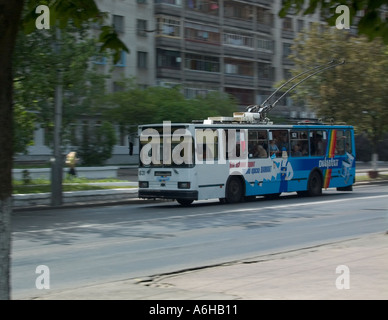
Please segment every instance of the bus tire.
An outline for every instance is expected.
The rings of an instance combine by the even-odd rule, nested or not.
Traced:
[[[179,204],[183,206],[187,206],[191,205],[194,200],[186,199],[176,199],[176,200]]]
[[[308,182],[308,187],[307,194],[312,197],[315,196],[320,196],[322,193],[322,177],[318,171],[313,171],[310,175]]]
[[[241,179],[240,179],[236,177],[231,177],[228,182],[227,184],[226,193],[226,201],[229,203],[237,203],[242,201],[244,191],[243,188],[242,184]]]

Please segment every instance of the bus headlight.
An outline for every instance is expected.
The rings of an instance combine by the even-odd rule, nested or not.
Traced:
[[[178,182],[178,189],[190,189],[190,182]]]
[[[139,188],[148,188],[149,186],[148,181],[139,181]]]

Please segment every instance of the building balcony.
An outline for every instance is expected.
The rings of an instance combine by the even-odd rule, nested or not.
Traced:
[[[241,47],[231,46],[224,45],[224,55],[229,56],[245,58],[254,59],[255,52],[253,48],[252,49],[246,48]]]
[[[184,72],[185,77],[185,81],[199,82],[200,83],[207,82],[219,85],[221,81],[221,74],[219,73],[201,71],[191,70],[187,70],[187,68]]]
[[[274,81],[273,80],[263,79],[259,79],[257,83],[258,87],[265,88],[272,88],[274,83]]]
[[[155,44],[157,48],[164,48],[168,47],[169,48],[173,48],[180,49],[181,47],[181,39],[179,38],[167,37],[163,36],[159,36],[155,38]]]
[[[182,7],[168,4],[162,3],[155,3],[154,8],[154,13],[157,14],[162,14],[169,15],[180,16],[182,11]]]
[[[219,44],[211,43],[203,41],[197,40],[186,39],[185,42],[185,51],[198,52],[202,53],[206,52],[206,54],[215,54],[219,55],[221,52],[221,45]]]
[[[272,29],[272,26],[270,25],[259,23],[257,23],[256,26],[256,31],[262,32],[265,33],[270,34]]]
[[[242,29],[253,30],[253,22],[251,21],[243,20],[239,19],[227,18],[225,16],[224,21],[224,25],[227,26]]]
[[[165,68],[160,67],[156,69],[156,74],[157,78],[163,78],[168,79],[181,80],[182,74],[181,69]]]
[[[254,82],[254,77],[252,76],[248,76],[236,75],[226,74],[224,78],[224,83],[229,86],[234,85],[240,87],[248,87],[253,88],[255,87]]]
[[[213,24],[219,24],[219,19],[218,15],[207,14],[195,11],[196,10],[186,10],[185,13],[185,18],[187,18],[193,21],[202,22]]]

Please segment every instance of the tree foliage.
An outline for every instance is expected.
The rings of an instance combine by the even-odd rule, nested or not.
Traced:
[[[106,77],[92,69],[90,61],[99,54],[96,42],[92,37],[88,36],[88,27],[76,28],[69,24],[62,32],[59,51],[56,50],[57,39],[54,30],[37,30],[27,35],[23,31],[19,33],[15,49],[14,60],[14,103],[19,107],[14,109],[16,128],[30,128],[31,118],[17,116],[17,111],[26,110],[34,113],[34,119],[46,129],[50,137],[52,133],[54,117],[54,107],[55,85],[57,81],[57,69],[62,70],[62,82],[64,94],[63,99],[63,119],[64,134],[69,124],[83,113],[91,112],[91,105],[98,102],[104,91]],[[21,152],[26,151],[26,147],[31,141],[33,132],[25,131],[26,137],[17,141],[14,152]],[[48,145],[52,143],[49,138]],[[20,122],[26,120],[28,122]]]
[[[81,145],[77,148],[78,156],[80,156],[83,165],[90,166],[98,166],[102,165],[112,156],[112,152],[116,141],[115,131],[113,126],[111,123],[104,121],[101,125],[97,126],[87,126],[83,127],[82,138]]]
[[[237,110],[237,104],[233,98],[225,94],[217,92],[213,92],[203,97],[198,97],[194,99],[186,99],[178,86],[174,88],[154,87],[150,87],[143,89],[136,86],[133,82],[127,80],[122,85],[124,91],[115,92],[107,95],[104,100],[104,106],[99,109],[103,116],[115,123],[118,123],[127,132],[138,125],[148,123],[160,123],[164,121],[179,122],[191,122],[192,120],[205,119],[210,116],[224,115],[231,116],[233,112]]]
[[[342,121],[355,126],[358,133],[365,132],[373,144],[374,148],[388,130],[388,124],[386,120],[388,116],[388,94],[386,89],[388,85],[388,80],[386,76],[388,69],[388,52],[387,47],[379,38],[370,42],[364,37],[357,37],[351,36],[345,31],[329,28],[324,31],[316,26],[308,34],[303,34],[296,39],[291,58],[295,64],[293,75],[297,74],[309,67],[326,63],[331,60],[346,60],[345,64],[326,71],[311,78],[296,88],[297,96],[306,100],[310,107],[316,111],[319,116],[328,120],[333,118],[337,121]]]
[[[344,5],[348,6],[350,15],[350,23],[351,25],[355,24],[360,35],[366,35],[370,41],[377,37],[381,37],[387,45],[388,43],[388,21],[387,16],[383,17],[381,15],[381,9],[388,5],[388,0],[309,0],[306,5],[306,0],[284,0],[279,15],[280,17],[284,17],[289,13],[293,14],[302,12],[305,15],[313,14],[319,10],[321,17],[332,26],[336,25],[336,20],[341,15],[335,11],[339,5]],[[357,13],[363,11],[363,15],[361,17],[357,17]]]

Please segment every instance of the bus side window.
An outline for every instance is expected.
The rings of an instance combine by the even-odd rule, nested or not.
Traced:
[[[351,135],[351,131],[347,130],[345,132],[345,151],[351,154],[353,153],[352,142]]]
[[[217,130],[205,129],[207,130],[202,130],[196,129],[196,136],[197,144],[196,148],[198,156],[198,160],[201,161],[209,160],[210,161],[218,161],[218,134]]]
[[[248,135],[249,138],[248,143],[249,158],[267,158],[268,156],[268,151],[267,153],[268,145],[267,130],[249,130]]]
[[[327,139],[327,131],[323,130],[311,130],[310,133],[310,151],[312,156],[321,156],[325,154],[326,153]]]
[[[343,131],[341,130],[337,130],[336,137],[336,142],[335,155],[344,155],[345,153],[345,144],[346,136],[345,136]]]
[[[270,133],[270,144],[268,148],[269,148],[270,156],[282,157],[282,153],[283,149],[288,153],[290,149],[289,148],[289,143],[288,130],[271,130]]]
[[[302,157],[309,156],[309,151],[308,136],[306,131],[302,131],[296,130],[295,131],[291,131],[290,137],[291,145],[291,156],[296,157]]]

